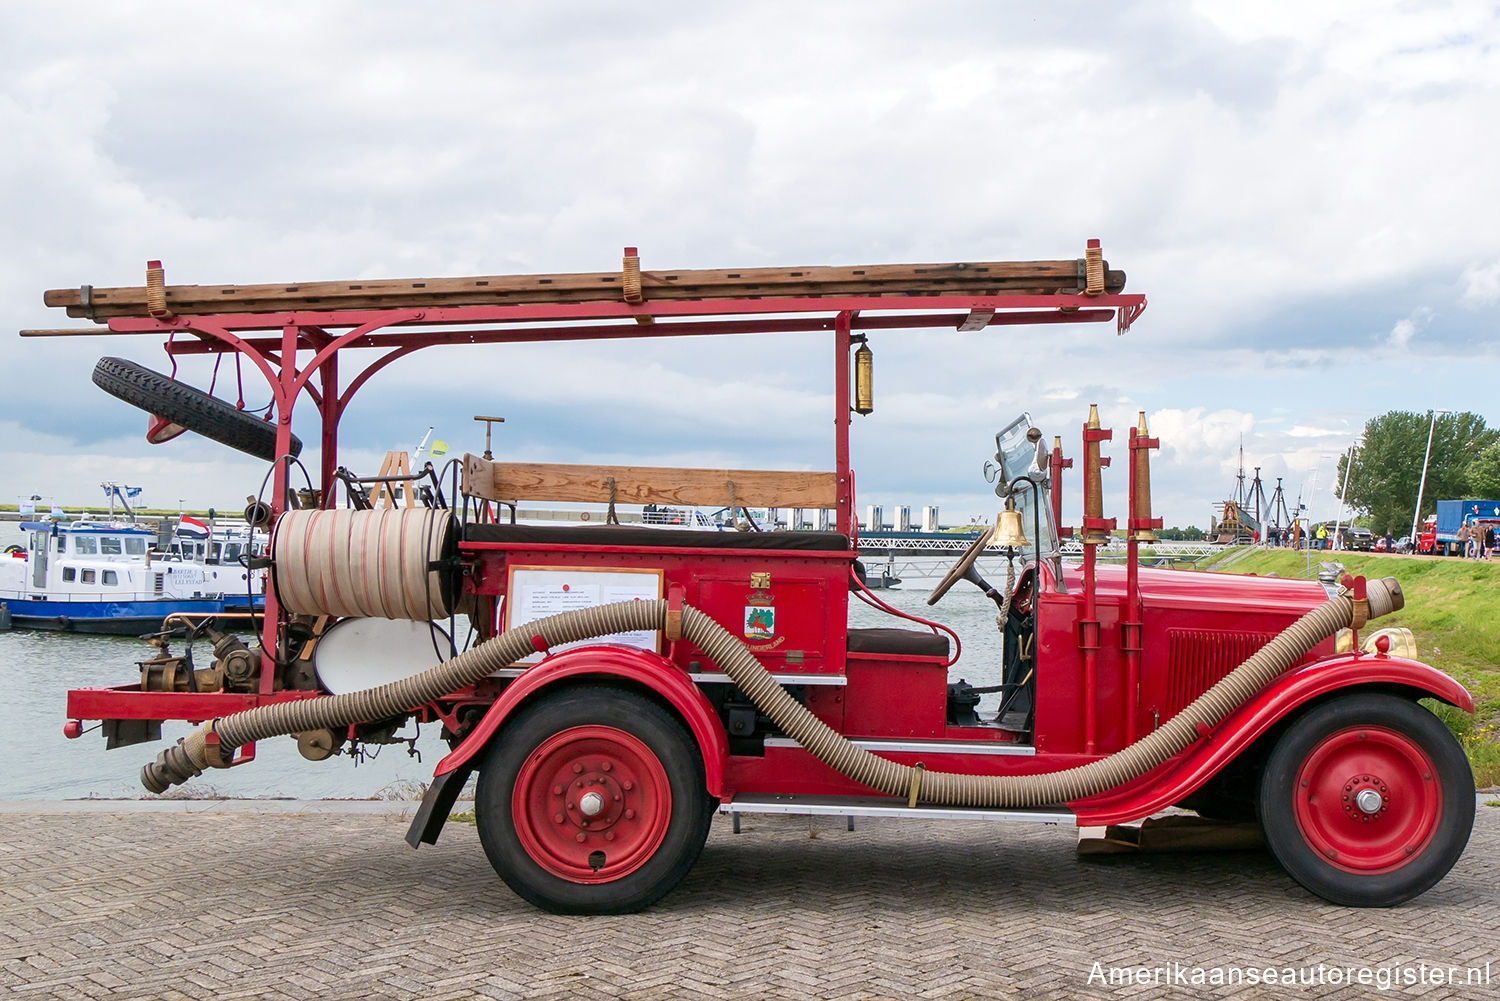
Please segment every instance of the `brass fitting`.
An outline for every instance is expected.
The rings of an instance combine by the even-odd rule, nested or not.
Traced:
[[[1102,478],[1102,469],[1099,439],[1085,433],[1084,448],[1084,519],[1103,521]],[[1102,529],[1086,527],[1082,533],[1082,542],[1086,545],[1100,545],[1109,543],[1109,534]],[[1085,431],[1099,431],[1101,427],[1097,404],[1091,404]]]
[[[1135,475],[1134,518],[1138,521],[1150,522],[1153,518],[1152,511],[1149,446],[1141,444],[1149,438],[1145,411],[1139,411],[1136,432],[1136,445],[1132,457]],[[1133,535],[1136,542],[1153,543],[1159,540],[1150,527],[1141,527],[1134,530]]]

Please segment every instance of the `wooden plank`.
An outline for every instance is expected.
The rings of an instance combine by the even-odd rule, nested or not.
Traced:
[[[860,266],[856,267],[822,266],[717,270],[642,271],[642,285],[660,290],[706,286],[803,285],[834,282],[878,282],[927,283],[949,281],[982,283],[991,279],[1040,279],[1046,282],[1077,282],[1077,260],[1008,262]],[[587,290],[619,297],[619,272],[370,280],[214,286],[176,285],[166,287],[169,298],[176,296],[180,301],[219,302],[226,300],[291,300],[419,294],[438,296],[467,293],[548,295],[555,291]],[[92,288],[91,298],[100,305],[144,298],[144,287]],[[49,290],[43,300],[50,306],[76,305],[82,300],[80,288]]]
[[[725,270],[644,271],[641,277],[646,301],[843,294],[931,295],[958,292],[973,294],[1054,294],[1080,291],[1078,260],[772,268]],[[210,286],[174,285],[165,288],[167,307],[180,315],[278,311],[292,309],[353,309],[613,301],[621,299],[619,272]],[[147,315],[144,286],[89,288],[87,295],[80,288],[52,289],[43,294],[46,305],[65,308],[69,315],[99,318]],[[1107,292],[1124,289],[1124,272],[1107,272]]]
[[[408,296],[384,296],[262,300],[188,301],[168,295],[167,306],[178,316],[213,315],[228,313],[252,314],[291,311],[317,311],[519,305],[526,304],[569,304],[617,300],[613,297],[581,292],[559,292],[544,299],[534,296],[480,293],[418,299]],[[996,282],[983,286],[949,285],[918,289],[879,285],[844,284],[797,287],[748,286],[730,293],[710,288],[674,288],[646,299],[645,309],[654,301],[700,301],[729,298],[765,299],[780,298],[817,298],[833,295],[851,295],[875,297],[926,297],[942,295],[1039,295],[1076,294],[1076,288],[1035,282]],[[103,302],[96,298],[92,304],[65,307],[68,316],[95,320],[145,316],[144,302],[121,301]],[[1111,271],[1105,292],[1114,293],[1124,289],[1124,273]]]
[[[732,483],[733,500],[737,505],[764,507],[836,508],[836,475],[830,472],[745,470],[491,462],[471,454],[464,455],[463,491],[468,495],[495,501],[543,500],[557,502],[608,504],[611,496],[610,479],[614,480],[614,500],[620,504],[666,504],[721,507],[730,504]]]

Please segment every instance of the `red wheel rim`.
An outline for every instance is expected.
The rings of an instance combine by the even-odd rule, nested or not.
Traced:
[[[1434,837],[1442,810],[1442,792],[1435,765],[1419,744],[1405,734],[1380,726],[1343,729],[1324,738],[1312,749],[1298,770],[1294,799],[1294,817],[1304,840],[1328,863],[1344,871],[1371,875],[1395,870],[1417,857]]]
[[[600,724],[569,728],[547,738],[522,762],[512,796],[512,815],[518,839],[532,860],[552,875],[577,883],[594,884],[617,880],[636,870],[652,857],[667,834],[672,802],[668,777],[658,758],[644,742],[622,730]]]

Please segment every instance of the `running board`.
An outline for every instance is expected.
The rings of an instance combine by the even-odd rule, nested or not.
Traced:
[[[726,814],[772,814],[936,820],[970,820],[1041,823],[1076,827],[1076,815],[1071,811],[1055,807],[1005,809],[924,805],[909,808],[902,799],[891,797],[819,797],[794,795],[746,794],[720,805],[719,812]]]
[[[975,741],[872,739],[854,738],[849,742],[864,750],[877,753],[953,754],[1033,756],[1037,753],[1035,747],[994,740]],[[766,737],[763,745],[767,748],[802,748],[796,740],[786,737]]]

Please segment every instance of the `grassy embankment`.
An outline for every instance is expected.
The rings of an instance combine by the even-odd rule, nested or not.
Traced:
[[[110,508],[106,505],[62,505],[69,518],[85,519],[108,517]],[[179,513],[176,509],[143,508],[134,510],[135,516],[144,518],[177,517]],[[239,517],[243,510],[231,507],[216,511],[216,517]],[[203,519],[209,518],[208,511],[187,509],[180,513]],[[0,503],[0,513],[16,513],[20,507],[14,503]],[[117,505],[115,513],[117,517],[124,517],[124,511]],[[44,507],[38,511],[38,516],[44,518],[48,516]]]
[[[1399,612],[1379,620],[1378,626],[1407,626],[1416,636],[1420,658],[1464,684],[1476,701],[1476,713],[1472,716],[1434,702],[1427,702],[1460,738],[1474,767],[1477,784],[1482,788],[1500,786],[1500,559],[1490,563],[1455,559],[1410,557],[1396,555],[1322,552],[1312,554],[1311,568],[1314,575],[1321,561],[1336,560],[1351,572],[1368,578],[1394,576],[1401,582],[1406,606]],[[1233,563],[1226,572],[1307,578],[1308,554],[1281,550],[1258,551]]]

